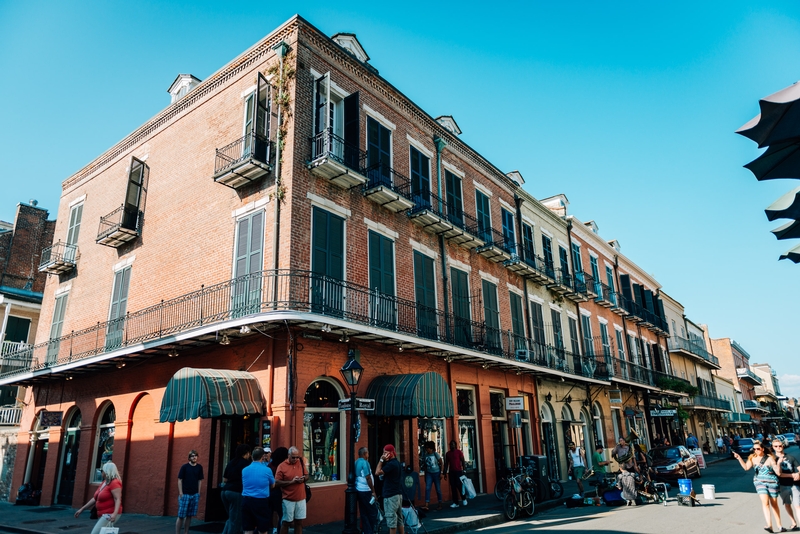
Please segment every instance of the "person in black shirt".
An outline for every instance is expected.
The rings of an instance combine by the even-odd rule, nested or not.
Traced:
[[[382,494],[384,501],[384,512],[390,534],[404,534],[402,510],[402,488],[401,484],[402,474],[402,467],[397,459],[394,446],[387,443],[375,471],[376,475],[384,477]]]
[[[774,439],[772,443],[775,454],[781,468],[781,474],[779,477],[779,483],[780,495],[786,511],[792,521],[792,526],[788,529],[792,531],[800,530],[797,525],[798,515],[800,512],[800,489],[798,479],[797,481],[799,462],[792,456],[785,454],[786,442],[780,439]]]
[[[189,529],[192,517],[196,516],[198,511],[200,496],[200,481],[204,479],[202,466],[197,463],[198,455],[196,451],[191,450],[188,456],[189,462],[183,465],[180,470],[178,476],[178,487],[179,499],[178,518],[176,522],[176,534],[181,534],[182,529],[185,534],[189,534]]]
[[[223,478],[224,486],[221,493],[221,499],[226,508],[228,513],[228,517],[222,534],[238,534],[242,532],[241,510],[242,494],[242,470],[250,464],[251,453],[249,444],[240,444],[236,449],[234,457],[227,465],[224,471]]]

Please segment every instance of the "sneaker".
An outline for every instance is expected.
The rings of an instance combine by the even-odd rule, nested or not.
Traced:
[[[450,505],[450,508],[457,508],[460,506],[455,502]]]
[[[467,501],[465,498],[462,502],[463,507],[464,506],[467,506]]]

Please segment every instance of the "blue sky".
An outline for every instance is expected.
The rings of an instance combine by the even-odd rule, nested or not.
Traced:
[[[61,182],[170,103],[166,90],[179,72],[206,78],[297,12],[330,36],[338,31],[355,32],[380,74],[433,116],[452,114],[463,131],[462,138],[502,170],[519,170],[537,199],[564,192],[571,202],[570,211],[583,221],[596,220],[603,238],[620,240],[622,252],[656,277],[666,291],[684,305],[689,319],[709,325],[712,337],[733,337],[749,351],[755,362],[770,362],[781,376],[784,393],[800,396],[797,334],[800,266],[776,258],[794,243],[775,241],[762,209],[797,184],[786,179],[760,183],[742,166],[759,155],[755,144],[733,132],[758,112],[757,100],[800,79],[800,5],[796,2],[672,2],[663,6],[650,3],[552,2],[508,2],[487,12],[486,3],[406,2],[401,5],[353,1],[340,3],[186,2],[19,2],[0,0],[0,160],[0,220],[13,221],[16,203],[35,198],[56,217]]]

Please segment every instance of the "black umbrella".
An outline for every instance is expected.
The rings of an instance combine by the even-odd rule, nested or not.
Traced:
[[[792,249],[786,252],[785,254],[781,255],[779,259],[783,260],[784,259],[788,259],[796,264],[800,262],[800,244]]]
[[[800,221],[792,220],[777,228],[771,231],[775,235],[778,240],[791,239],[795,239],[800,238]]]
[[[744,166],[753,172],[758,181],[773,179],[786,178],[800,178],[800,137],[795,139],[769,146],[766,151],[757,158]]]
[[[765,210],[768,221],[772,221],[783,218],[790,219],[800,219],[800,186],[784,195],[769,206]]]
[[[740,134],[756,142],[761,149],[765,146],[777,144],[792,138],[800,136],[800,81],[792,85],[764,98],[758,102],[762,112],[736,131]]]

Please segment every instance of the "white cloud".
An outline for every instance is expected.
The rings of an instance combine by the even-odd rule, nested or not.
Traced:
[[[781,393],[786,396],[791,397],[796,397],[800,398],[800,375],[794,374],[784,374],[778,376]]]

